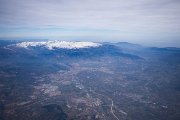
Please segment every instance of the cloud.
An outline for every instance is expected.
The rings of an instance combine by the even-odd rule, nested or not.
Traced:
[[[109,37],[114,36],[118,36],[117,30],[120,33],[119,38],[131,39],[132,37],[136,37],[133,39],[143,39],[147,37],[156,38],[159,33],[159,38],[164,39],[162,36],[165,32],[165,36],[169,36],[168,39],[172,36],[177,39],[179,38],[178,34],[180,34],[180,21],[179,23],[180,15],[180,0],[117,0],[30,0],[26,1],[22,0],[0,0],[0,27],[28,27],[45,27],[49,26],[56,27],[60,28],[85,29],[91,33],[90,36],[94,34],[93,29],[111,30],[115,30],[117,35],[112,34],[112,32],[109,33]],[[83,33],[80,29],[79,34]],[[90,32],[89,29],[93,30]]]

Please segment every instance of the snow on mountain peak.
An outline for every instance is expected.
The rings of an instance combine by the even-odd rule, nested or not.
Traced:
[[[56,41],[51,41],[35,42],[25,42],[17,43],[16,46],[19,47],[26,48],[31,47],[42,46],[48,48],[50,50],[55,49],[53,48],[58,48],[73,49],[86,48],[93,47],[97,47],[101,46],[101,44],[92,42],[72,42],[62,41],[54,40]]]

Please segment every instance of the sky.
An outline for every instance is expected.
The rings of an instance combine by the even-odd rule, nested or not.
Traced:
[[[16,40],[21,39],[25,40],[32,39],[48,39],[52,40],[55,39],[71,41],[78,41],[117,42],[125,41],[128,42],[141,44],[149,46],[171,46],[180,47],[180,0],[0,0],[0,39],[11,40]]]

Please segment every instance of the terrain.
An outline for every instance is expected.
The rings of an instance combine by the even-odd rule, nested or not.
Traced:
[[[162,48],[152,47],[145,47],[140,45],[123,42],[115,43],[93,43],[61,42],[57,41],[49,42],[33,42],[31,43],[15,41],[5,41],[1,40],[0,43],[0,120],[179,120],[180,118],[180,49],[171,47]]]

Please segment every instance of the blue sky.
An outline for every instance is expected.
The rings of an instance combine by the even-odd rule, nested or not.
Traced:
[[[129,42],[142,44],[150,46],[173,46],[180,47],[180,1],[178,0],[26,0],[0,0],[0,39],[56,39],[65,40],[96,41],[100,42],[104,41],[115,42],[125,41]]]

